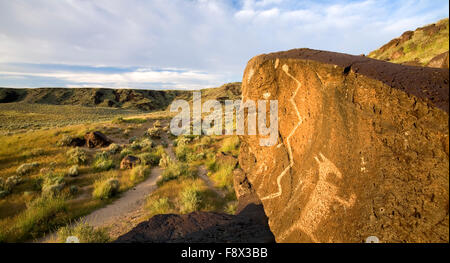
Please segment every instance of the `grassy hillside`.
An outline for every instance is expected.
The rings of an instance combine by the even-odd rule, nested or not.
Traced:
[[[164,91],[142,90],[87,89],[53,88],[19,89],[0,88],[0,134],[9,134],[25,132],[30,130],[45,129],[110,120],[117,118],[144,114],[157,111],[165,111],[174,99],[184,99],[191,102],[192,98],[192,91]],[[230,99],[235,100],[241,97],[241,82],[223,84],[221,87],[201,90],[203,101],[212,99],[223,100]]]
[[[447,18],[436,23],[419,28],[414,31],[408,31],[404,33],[398,38],[392,40],[378,49],[371,52],[368,56],[372,58],[389,61],[395,63],[403,63],[413,65],[425,66],[435,57],[449,50],[449,19]]]
[[[155,90],[121,89],[87,88],[46,88],[24,89],[0,88],[0,105],[3,103],[14,103],[19,102],[29,104],[68,105],[107,107],[147,111],[165,110],[174,99],[190,99],[192,95],[192,91],[176,90],[163,90],[159,91]],[[240,83],[236,82],[223,85],[217,88],[207,89],[202,90],[202,94],[205,99],[235,99],[239,97],[241,93],[240,88]]]

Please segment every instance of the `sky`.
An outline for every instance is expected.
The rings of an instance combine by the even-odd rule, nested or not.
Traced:
[[[349,0],[345,1],[317,0],[145,0],[0,0],[0,87],[32,88],[39,87],[93,87],[159,89],[192,89],[216,87],[229,82],[241,81],[246,62],[256,55],[296,48],[308,48],[355,54],[367,54],[408,30],[412,30],[449,16],[449,0]]]

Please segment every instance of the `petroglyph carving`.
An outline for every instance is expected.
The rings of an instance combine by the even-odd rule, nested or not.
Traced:
[[[288,237],[293,231],[301,231],[307,235],[313,242],[319,242],[315,236],[314,233],[318,228],[322,220],[329,216],[333,203],[337,202],[345,208],[353,207],[356,197],[353,193],[348,200],[346,200],[338,196],[338,192],[339,188],[331,183],[327,180],[330,174],[334,174],[337,178],[342,179],[342,175],[338,168],[320,152],[318,156],[314,157],[319,167],[319,173],[316,185],[310,196],[308,201],[301,211],[299,220],[293,224],[290,228],[280,235],[280,241],[282,241]]]
[[[289,157],[290,164],[283,170],[277,178],[277,181],[278,191],[262,198],[261,199],[261,200],[265,200],[275,198],[281,196],[282,193],[281,180],[286,173],[293,167],[294,163],[294,162],[290,140],[299,126],[301,125],[302,121],[302,117],[301,117],[298,109],[294,99],[297,93],[301,86],[301,83],[289,73],[289,68],[285,63],[282,67],[282,70],[291,78],[297,83],[297,87],[290,99],[290,101],[294,108],[298,119],[298,121],[295,126],[290,133],[287,138],[287,146]]]

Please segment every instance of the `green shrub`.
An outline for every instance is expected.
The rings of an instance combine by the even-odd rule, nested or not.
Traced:
[[[156,120],[153,125],[156,129],[157,128],[161,127],[161,124],[159,120]]]
[[[74,225],[65,226],[60,228],[57,232],[57,241],[64,244],[69,236],[73,236],[77,237],[80,243],[106,243],[112,241],[108,233],[105,228],[98,228],[96,229],[85,222],[79,222]]]
[[[132,145],[127,146],[133,151],[138,151],[142,149],[142,147],[140,143],[136,140],[134,141],[132,141],[134,142],[130,144]]]
[[[73,141],[73,137],[69,135],[63,135],[61,139],[57,142],[57,146],[69,146],[72,141]]]
[[[84,164],[87,162],[88,158],[87,152],[85,150],[78,147],[71,149],[68,151],[66,153],[67,158],[67,162],[70,164]]]
[[[202,136],[201,141],[200,139],[200,144],[205,145],[211,145],[214,141],[214,139],[210,136]]]
[[[171,161],[171,159],[169,155],[165,153],[164,152],[161,156],[159,163],[159,166],[162,168],[167,168],[169,165]]]
[[[169,213],[172,209],[172,205],[167,197],[164,197],[154,201],[150,201],[148,205],[148,208],[150,216],[156,215],[159,214],[165,214]]]
[[[176,148],[175,149],[175,154],[178,160],[183,161],[187,161],[188,159],[188,155],[192,152],[190,148],[188,147],[183,143],[179,142]]]
[[[196,185],[191,185],[187,187],[182,191],[180,196],[181,210],[182,213],[188,213],[196,211],[200,209],[201,203],[201,193]]]
[[[115,166],[113,160],[109,159],[109,157],[105,154],[102,153],[97,155],[93,165],[95,171],[98,172],[106,171],[114,168]]]
[[[123,117],[117,117],[113,119],[112,122],[114,124],[120,124],[124,122],[124,121]]]
[[[110,144],[106,151],[109,155],[113,155],[118,153],[120,152],[122,148],[121,146],[114,143]]]
[[[77,165],[72,165],[74,166],[70,167],[67,173],[68,176],[75,177],[79,175],[79,166]]]
[[[161,158],[163,154],[165,154],[164,148],[162,146],[158,146],[150,151],[139,155],[139,156],[141,160],[144,165],[152,165],[154,166],[158,165]]]
[[[217,167],[216,158],[214,154],[209,154],[205,162],[205,165],[209,171],[213,172],[217,171]]]
[[[232,153],[233,155],[237,155],[238,153],[239,148],[240,144],[239,137],[235,136],[233,136],[224,139],[221,147],[220,150],[221,151],[225,153]]]
[[[221,163],[218,169],[212,176],[213,181],[214,181],[216,186],[222,188],[227,188],[233,185],[233,172],[235,165],[231,163]]]
[[[35,162],[31,163],[28,163],[20,165],[16,170],[16,173],[22,176],[30,173],[34,170],[39,166],[39,163]]]
[[[63,176],[57,174],[52,173],[46,174],[43,179],[42,188],[42,195],[47,196],[55,196],[59,194],[61,192],[65,185],[65,181]]]
[[[4,183],[3,190],[9,192],[11,192],[15,186],[16,186],[22,183],[23,181],[24,180],[20,177],[15,175],[13,176],[8,177]]]
[[[79,191],[79,187],[75,185],[71,185],[73,186],[70,186],[69,191],[71,195],[74,195],[78,193]]]
[[[159,138],[161,137],[160,132],[161,134],[161,130],[160,128],[152,127],[154,128],[149,128],[146,133],[147,135],[148,136],[152,138]]]
[[[138,124],[145,123],[147,120],[144,118],[135,118],[125,119],[122,117],[117,117],[111,122],[115,124],[128,123],[133,123]]]
[[[99,199],[107,199],[112,197],[116,194],[118,193],[119,187],[120,185],[118,180],[114,178],[109,178],[107,179],[101,179],[94,182],[94,190],[92,194],[94,198]]]
[[[134,154],[133,153],[133,151],[129,150],[131,149],[125,148],[120,152],[120,158],[122,159],[127,156],[130,155]]]
[[[47,231],[58,224],[56,217],[58,213],[65,211],[67,207],[66,205],[65,198],[61,196],[41,196],[28,203],[27,204],[27,209],[22,212],[14,218],[14,225],[7,229],[0,228],[0,236],[3,236],[3,239],[12,242],[24,241],[31,238],[38,236],[44,232]]]
[[[235,201],[231,201],[233,202],[229,202],[226,207],[225,210],[226,213],[234,215],[236,212],[237,206],[237,202]]]
[[[140,182],[144,180],[150,173],[150,169],[149,168],[142,165],[136,165],[131,171],[130,180],[134,182]]]
[[[191,167],[190,168],[187,164],[180,162],[170,162],[166,169],[164,169],[161,178],[157,183],[160,186],[166,182],[172,180],[180,178],[180,177],[185,178],[195,178],[197,174],[197,170],[195,168]]]

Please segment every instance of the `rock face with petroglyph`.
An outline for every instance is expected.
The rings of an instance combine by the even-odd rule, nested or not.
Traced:
[[[243,76],[242,100],[278,100],[279,136],[277,144],[273,146],[259,146],[260,136],[242,136],[240,164],[247,179],[261,200],[269,220],[269,225],[278,242],[364,242],[368,236],[375,236],[382,242],[449,242],[449,137],[448,120],[449,72],[445,69],[426,68],[393,64],[364,57],[306,49],[296,49],[291,51],[260,55],[250,60]]]

